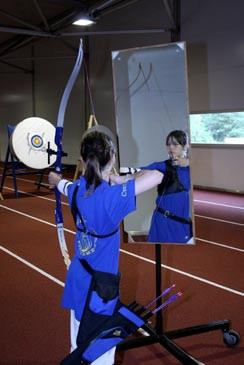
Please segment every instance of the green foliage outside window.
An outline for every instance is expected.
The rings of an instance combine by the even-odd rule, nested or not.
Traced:
[[[200,114],[190,114],[190,125],[191,141],[192,143],[209,144],[244,144],[244,112],[231,112],[227,113],[222,113]]]

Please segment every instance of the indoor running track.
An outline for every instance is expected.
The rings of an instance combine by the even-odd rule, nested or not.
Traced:
[[[37,193],[31,177],[18,178],[18,188],[21,192],[18,200],[14,196],[11,178],[7,178],[3,193],[5,201],[0,201],[1,292],[1,365],[56,365],[69,351],[69,330],[68,313],[60,308],[60,303],[65,275],[65,268],[59,250],[53,213],[55,204],[53,194],[43,189]],[[232,328],[244,335],[244,197],[240,195],[207,192],[196,190],[194,194],[194,201],[197,245],[189,247],[162,245],[162,279],[164,288],[176,282],[176,289],[183,291],[183,296],[164,312],[164,328],[169,330],[202,324],[217,320],[230,319],[232,323]],[[123,302],[128,303],[136,298],[141,304],[146,303],[155,296],[155,261],[154,245],[144,244],[122,244],[120,266],[122,274],[121,293]],[[236,348],[229,348],[224,345],[221,330],[176,340],[179,345],[205,364],[218,365],[244,365],[244,351],[243,340]],[[123,365],[169,365],[180,364],[177,360],[158,344],[131,350],[124,354]],[[65,199],[63,208],[67,242],[71,253],[74,234],[74,225]]]

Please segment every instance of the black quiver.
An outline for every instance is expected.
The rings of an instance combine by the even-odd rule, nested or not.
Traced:
[[[120,274],[116,275],[112,274],[93,270],[85,260],[80,260],[82,265],[92,277],[83,314],[81,320],[77,337],[77,348],[61,361],[60,365],[87,365],[91,363],[110,349],[117,345],[127,337],[135,332],[137,329],[145,324],[145,320],[128,307],[120,302],[119,297],[119,286]]]

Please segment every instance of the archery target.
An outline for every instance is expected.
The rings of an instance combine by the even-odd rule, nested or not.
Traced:
[[[51,123],[44,119],[37,117],[30,117],[17,124],[11,136],[10,141],[10,145],[11,149],[16,157],[27,166],[36,169],[43,169],[48,167],[52,165],[56,160],[56,155],[50,155],[50,163],[48,163],[48,155],[47,150],[48,146],[48,142],[50,142],[50,148],[55,151],[57,151],[57,147],[55,143],[55,127]]]

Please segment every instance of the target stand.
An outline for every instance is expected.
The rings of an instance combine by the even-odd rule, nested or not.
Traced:
[[[9,176],[13,177],[13,184],[15,195],[18,198],[17,177],[19,175],[35,174],[39,176],[38,182],[35,183],[38,189],[42,186],[47,187],[48,185],[42,183],[43,176],[46,169],[50,167],[56,160],[55,154],[57,150],[54,140],[55,136],[55,127],[45,119],[37,117],[31,117],[26,119],[14,126],[8,125],[8,135],[9,141],[6,154],[3,173],[0,188],[0,194],[2,191],[4,186],[5,178]],[[48,147],[53,152],[48,154]]]
[[[119,344],[116,348],[119,353],[135,348],[147,346],[154,344],[159,344],[178,360],[180,364],[187,365],[206,365],[206,364],[195,358],[173,340],[186,337],[218,330],[222,331],[223,341],[226,346],[232,348],[237,346],[240,341],[240,334],[231,328],[231,321],[226,319],[224,320],[213,321],[209,323],[168,331],[164,331],[163,324],[163,318],[162,311],[158,311],[156,314],[156,320],[155,327],[147,326],[145,330],[147,334],[138,338],[127,340]],[[161,270],[161,244],[155,244],[155,259],[156,263],[155,267],[156,291],[156,297],[158,297],[157,304],[160,308],[162,304],[162,299],[160,295],[162,285]]]

